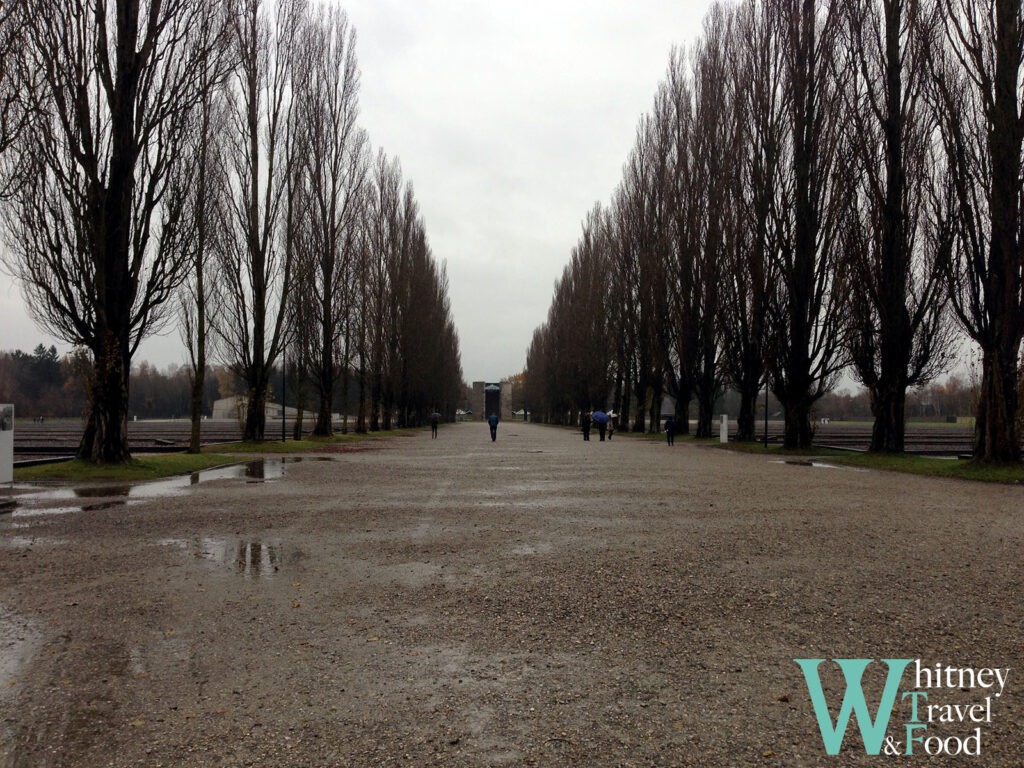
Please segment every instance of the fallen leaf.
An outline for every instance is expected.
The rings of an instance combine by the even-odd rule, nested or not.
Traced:
[[[299,602],[293,602],[292,606],[294,607],[292,608],[299,608],[301,607],[301,603]]]
[[[143,720],[135,720],[130,723],[131,728],[132,727],[139,727],[143,725],[145,721]]]

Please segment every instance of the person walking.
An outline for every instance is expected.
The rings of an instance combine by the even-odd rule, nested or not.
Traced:
[[[582,432],[584,441],[589,441],[592,421],[590,412],[584,412],[581,417]]]
[[[667,445],[674,445],[674,437],[676,426],[673,416],[668,416],[665,423],[665,430],[667,437]]]
[[[499,421],[498,413],[491,413],[488,418],[488,422],[490,429],[490,431],[492,442],[496,441],[496,432]]]
[[[436,439],[438,435],[438,427],[441,416],[439,412],[436,411],[431,414],[430,418],[430,422],[432,439]]]
[[[613,435],[615,430],[615,422],[618,416],[613,412],[609,412],[609,419],[607,424],[608,434],[608,440],[611,441]]]

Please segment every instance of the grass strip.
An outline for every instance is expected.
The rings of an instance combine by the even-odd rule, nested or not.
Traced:
[[[834,463],[886,471],[893,471],[935,477],[953,478],[974,481],[1009,484],[1024,484],[1024,464],[989,464],[968,460],[946,459],[908,455],[864,454],[848,454],[835,459]]]

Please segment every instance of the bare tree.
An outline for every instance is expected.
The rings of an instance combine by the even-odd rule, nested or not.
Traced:
[[[723,302],[721,281],[727,246],[729,214],[733,205],[730,164],[735,161],[735,133],[737,128],[733,114],[736,95],[728,75],[728,62],[732,55],[731,34],[734,18],[732,9],[716,3],[705,18],[703,39],[695,52],[693,63],[694,97],[694,128],[690,150],[703,200],[699,225],[700,241],[695,273],[695,314],[697,321],[694,390],[698,403],[697,438],[712,437],[712,421],[715,402],[722,392],[723,374],[720,358],[723,326],[721,314]]]
[[[859,290],[852,293],[849,342],[854,371],[870,392],[875,421],[871,444],[872,451],[902,452],[904,445],[906,389],[925,384],[942,370],[953,347],[945,311],[946,295],[939,262],[929,250],[934,243],[928,232],[927,206],[936,163],[931,151],[934,122],[924,96],[928,83],[928,61],[936,21],[923,2],[916,0],[854,0],[845,5],[846,59],[838,76],[846,80],[848,138],[856,153],[856,197],[851,199],[848,236],[851,276]]]
[[[670,203],[671,121],[657,117],[668,112],[667,96],[662,88],[656,99],[655,114],[641,118],[635,146],[625,166],[624,178],[613,203],[619,253],[616,258],[624,262],[622,269],[628,277],[626,284],[626,300],[633,314],[629,324],[630,335],[628,342],[634,353],[631,377],[636,400],[633,430],[643,432],[647,423],[652,432],[659,428],[667,369],[671,364],[672,327],[664,321],[670,316],[671,291],[670,276],[671,241],[668,225]]]
[[[300,105],[300,91],[296,86],[308,72],[310,55],[306,0],[279,0],[272,9],[262,0],[243,0],[234,42],[238,64],[228,90],[229,126],[225,152],[230,191],[221,225],[225,240],[221,254],[221,312],[216,330],[226,361],[247,384],[247,410],[244,431],[245,440],[264,440],[269,377],[286,343],[289,292],[293,289],[296,242],[301,215],[301,128],[304,117]]]
[[[702,326],[700,311],[702,286],[700,280],[704,227],[708,206],[705,183],[693,146],[698,142],[691,61],[678,48],[671,53],[667,78],[662,88],[666,98],[656,100],[655,119],[664,124],[670,136],[669,215],[665,236],[668,242],[667,254],[669,262],[667,274],[670,297],[670,307],[667,325],[670,329],[669,358],[666,368],[668,391],[676,400],[674,418],[678,432],[689,435],[689,407],[700,375],[701,336]]]
[[[814,403],[832,387],[847,361],[844,349],[847,292],[839,234],[841,222],[848,210],[849,186],[841,176],[852,160],[843,140],[840,84],[834,77],[840,18],[839,0],[802,0],[767,4],[766,11],[774,16],[785,62],[784,90],[788,117],[783,150],[785,154],[773,208],[775,245],[773,256],[779,280],[769,303],[770,338],[767,357],[772,388],[782,405],[785,417],[784,447],[807,448],[812,443],[811,412]]]
[[[733,185],[731,212],[733,219],[726,226],[728,241],[723,320],[726,377],[741,397],[737,424],[737,440],[754,440],[756,401],[765,378],[765,357],[768,286],[775,283],[770,255],[774,244],[772,222],[785,116],[781,90],[783,65],[776,25],[758,0],[747,0],[738,11],[733,46],[735,54],[731,64],[731,76],[736,96],[733,105],[736,130],[729,176]]]
[[[312,304],[315,332],[310,334],[310,377],[319,399],[314,434],[328,437],[332,432],[333,397],[337,381],[349,358],[345,330],[354,309],[350,287],[357,244],[368,168],[366,135],[357,126],[359,76],[355,54],[355,36],[343,11],[322,9],[313,19],[311,69],[300,85],[308,116],[302,126],[307,135],[303,170],[304,194],[308,201],[308,247],[304,249],[300,301]]]
[[[223,219],[227,188],[223,152],[226,119],[223,84],[212,80],[216,73],[205,67],[198,74],[203,95],[193,119],[191,140],[186,148],[186,159],[177,171],[178,182],[186,194],[186,222],[185,233],[189,265],[179,293],[179,331],[189,357],[188,364],[191,386],[190,409],[191,428],[189,453],[199,453],[201,449],[201,428],[206,377],[211,341],[210,331],[216,321],[217,305],[212,272],[218,247],[222,249],[217,222]]]
[[[1019,363],[1024,327],[1024,246],[1022,242],[1022,151],[1024,143],[1024,119],[1021,114],[1022,68],[1024,61],[1024,26],[1021,0],[938,0],[946,44],[932,58],[933,99],[940,128],[945,161],[945,189],[935,195],[940,218],[941,248],[953,309],[962,327],[982,350],[982,379],[975,431],[975,458],[987,462],[1008,462],[1021,460]]]
[[[229,61],[223,54],[228,4],[194,0],[67,0],[63,2],[32,2],[25,13],[21,50],[25,71],[37,74],[38,84],[24,95],[30,119],[4,159],[5,175],[15,191],[6,205],[11,269],[22,282],[28,305],[40,326],[63,340],[88,347],[94,360],[89,413],[78,456],[95,462],[122,462],[130,458],[126,436],[130,361],[142,339],[164,321],[166,306],[187,267],[185,189],[175,181],[175,169],[184,158],[194,112],[202,102],[205,86],[223,77]]]
[[[386,380],[397,320],[394,309],[391,281],[398,256],[400,230],[402,177],[399,163],[379,152],[374,169],[374,195],[369,215],[364,303],[364,312],[367,316],[367,343],[369,383],[369,430],[379,431],[387,404]]]

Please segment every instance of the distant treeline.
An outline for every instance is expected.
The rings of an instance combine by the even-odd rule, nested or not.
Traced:
[[[15,403],[17,418],[59,418],[82,417],[86,414],[87,396],[85,387],[91,363],[88,355],[81,351],[60,356],[56,348],[39,345],[30,353],[19,350],[0,352],[0,403]],[[144,419],[185,418],[189,417],[192,381],[189,365],[169,366],[163,370],[144,360],[132,368],[130,380],[129,416]],[[204,385],[202,413],[211,417],[214,400],[245,392],[244,382],[224,366],[207,367]],[[280,368],[275,368],[270,378],[270,401],[279,403],[284,390],[286,406],[298,407],[302,389],[293,370],[289,372],[287,389],[283,386]],[[359,395],[357,382],[349,393],[349,410],[354,412]],[[338,413],[343,410],[340,385],[334,401]],[[304,407],[308,424],[309,400]]]

